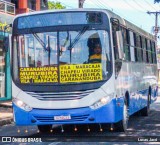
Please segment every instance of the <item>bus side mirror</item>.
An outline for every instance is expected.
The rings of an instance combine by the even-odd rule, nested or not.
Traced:
[[[122,59],[124,58],[123,45],[123,40],[122,31],[116,31],[116,32],[117,46],[119,59],[123,60]]]
[[[3,50],[4,52],[8,52],[9,46],[9,37],[7,36],[5,36],[3,40]]]

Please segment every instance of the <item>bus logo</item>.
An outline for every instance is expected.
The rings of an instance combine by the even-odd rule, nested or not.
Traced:
[[[11,137],[2,137],[2,142],[11,142]]]

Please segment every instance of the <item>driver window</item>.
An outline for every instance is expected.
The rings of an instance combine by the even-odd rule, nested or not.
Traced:
[[[119,59],[118,49],[118,45],[116,33],[117,32],[119,28],[117,23],[113,22],[112,25],[112,39],[113,37],[112,41],[113,39],[113,44],[114,52],[115,60]]]

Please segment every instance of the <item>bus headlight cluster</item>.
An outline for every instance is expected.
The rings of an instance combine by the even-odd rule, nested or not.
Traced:
[[[19,107],[20,108],[26,111],[27,111],[27,112],[32,110],[32,107],[31,107],[22,101],[16,98],[14,98],[13,101],[13,103]]]
[[[107,97],[104,97],[99,100],[89,107],[92,109],[97,109],[103,106],[111,101],[111,99],[108,95]]]

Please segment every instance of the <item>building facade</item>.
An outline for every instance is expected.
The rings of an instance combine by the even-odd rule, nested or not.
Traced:
[[[48,0],[6,0],[6,1],[15,5],[16,14],[18,14],[30,12],[35,11],[44,10],[48,9],[48,4],[47,6]]]
[[[18,14],[30,12],[35,11],[44,10],[48,9],[47,0],[22,0],[24,1],[20,0],[11,0],[11,2],[15,4],[16,10],[16,14]]]
[[[48,0],[0,0],[0,101],[4,101],[12,99],[11,98],[11,84],[10,65],[10,54],[8,49],[8,51],[4,51],[3,47],[4,45],[4,36],[8,37],[11,32],[11,28],[6,26],[12,23],[15,16],[15,15],[23,13],[26,13],[34,11],[44,10],[48,9],[48,8],[47,4]]]

